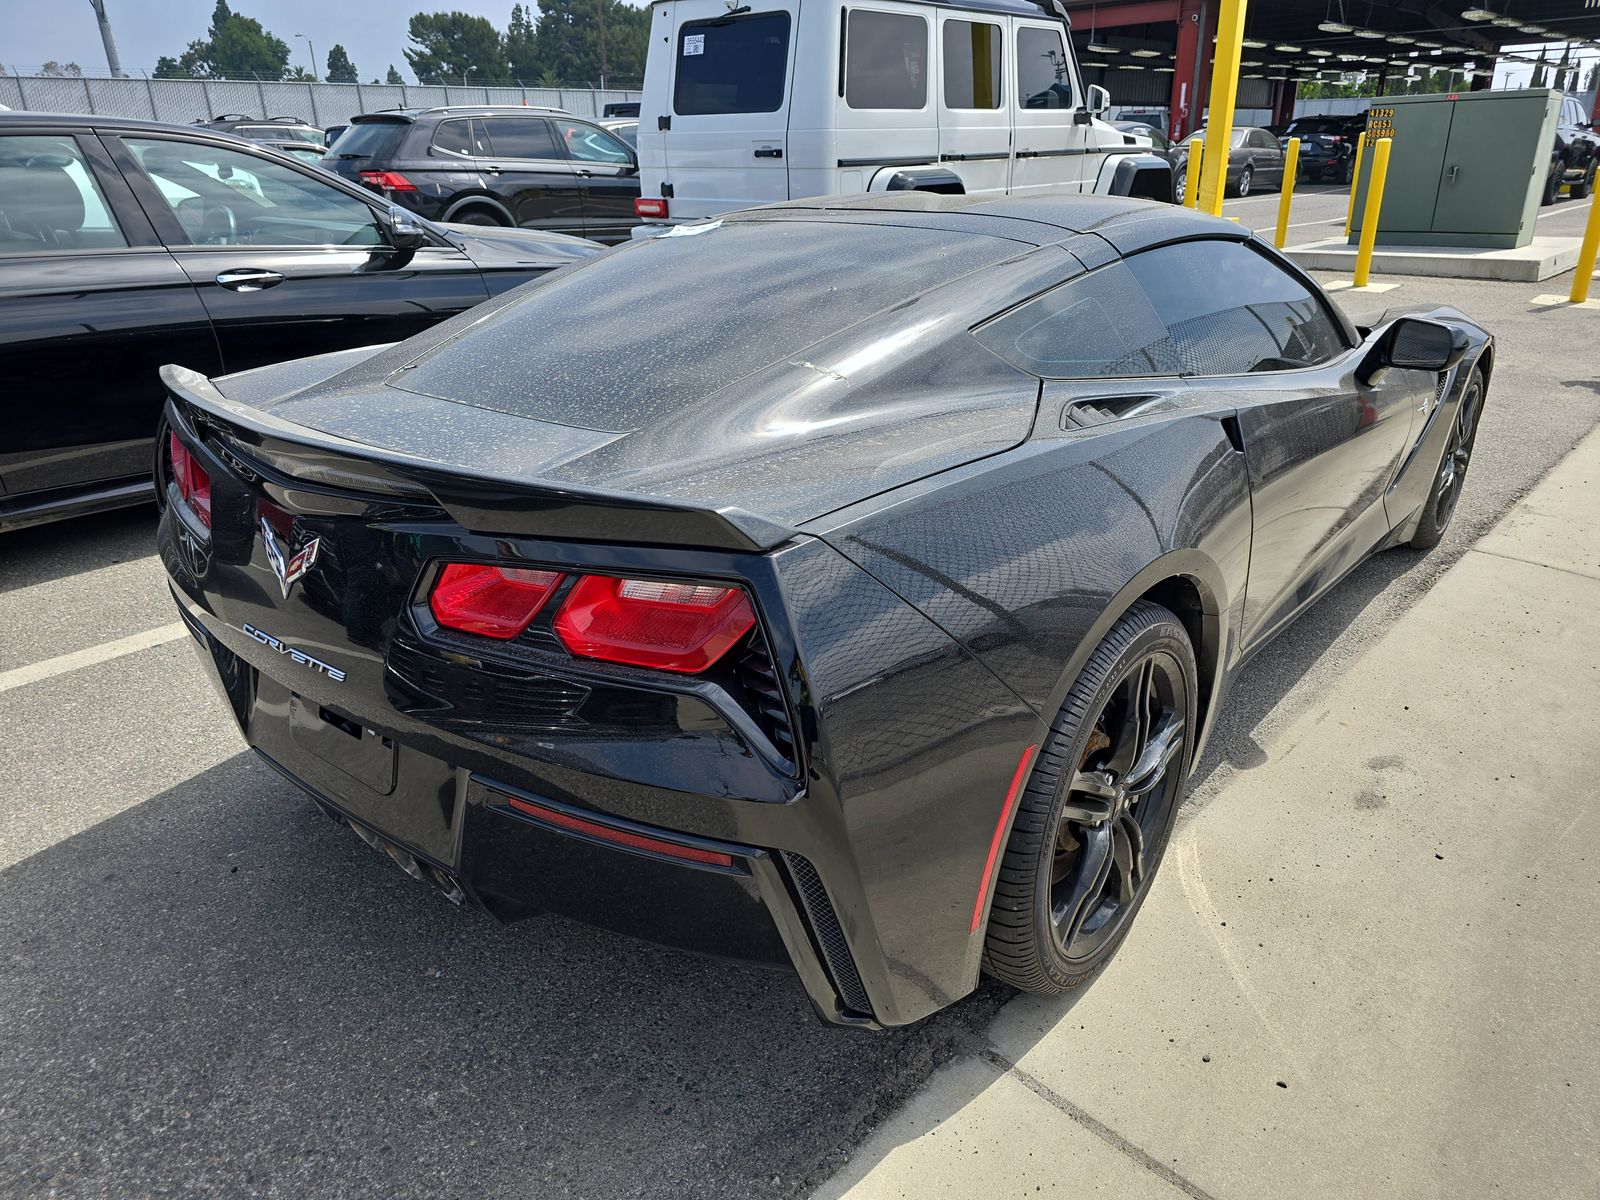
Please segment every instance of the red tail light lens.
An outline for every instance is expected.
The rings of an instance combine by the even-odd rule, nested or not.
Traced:
[[[169,441],[168,445],[172,474],[181,499],[187,503],[194,514],[208,530],[211,526],[211,495],[209,474],[197,461],[175,433],[169,431]]]
[[[636,216],[643,217],[664,218],[668,216],[668,201],[664,198],[638,197],[634,199],[634,207]]]
[[[516,638],[526,629],[560,583],[564,576],[552,571],[456,563],[445,566],[429,598],[431,611],[441,626],[500,639]]]
[[[393,171],[371,170],[358,171],[358,179],[365,186],[386,191],[417,191],[416,186],[401,173]]]
[[[714,584],[624,579],[587,575],[576,584],[553,623],[559,639],[574,655],[630,665],[693,674],[708,669],[755,625],[755,614],[742,589]]]

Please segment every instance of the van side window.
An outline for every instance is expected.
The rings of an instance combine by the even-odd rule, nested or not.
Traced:
[[[847,18],[844,47],[846,104],[853,109],[917,110],[926,107],[928,87],[928,24],[921,16],[851,8]]]
[[[1002,104],[1001,83],[1002,59],[1000,26],[994,24],[949,20],[942,27],[945,107],[952,109],[999,109]]]
[[[1034,27],[1022,27],[1017,30],[1018,105],[1027,109],[1061,109],[1074,107],[1069,61],[1061,35],[1057,30]]]
[[[674,85],[674,111],[680,115],[711,115],[772,112],[782,109],[788,72],[787,57],[790,33],[790,13],[783,11],[687,22],[679,28]]]

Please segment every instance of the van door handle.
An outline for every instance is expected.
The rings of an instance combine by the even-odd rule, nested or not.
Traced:
[[[491,165],[485,165],[480,168],[484,174],[497,175],[503,172],[499,166],[490,164]]]
[[[775,147],[764,147],[755,149],[754,153],[754,157],[759,158],[766,158],[781,159],[783,156],[783,149]]]
[[[237,292],[256,292],[275,286],[287,277],[283,274],[272,270],[244,268],[221,272],[215,276],[215,282],[222,287]]]
[[[593,174],[592,170],[585,168],[577,168],[575,172],[576,176],[580,178],[591,178]]]

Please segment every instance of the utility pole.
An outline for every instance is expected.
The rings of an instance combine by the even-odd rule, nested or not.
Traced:
[[[95,12],[111,76],[115,78],[126,78],[126,74],[121,67],[118,53],[105,7],[105,0],[89,0]]]
[[[313,82],[318,82],[317,60],[315,52],[314,44],[308,36],[302,33],[297,33],[293,36],[307,41],[308,48],[311,60],[311,73]]]
[[[605,0],[596,0],[598,18],[600,65],[600,88],[604,91],[608,72],[606,52],[604,8]]]

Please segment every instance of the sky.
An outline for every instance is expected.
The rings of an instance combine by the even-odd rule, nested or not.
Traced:
[[[291,65],[309,67],[307,42],[292,35],[304,32],[316,46],[318,76],[324,74],[327,51],[336,43],[344,45],[364,81],[382,77],[391,63],[409,80],[414,79],[401,52],[410,44],[406,35],[408,19],[416,11],[455,10],[485,17],[502,30],[508,25],[512,0],[229,0],[234,12],[260,20],[268,31],[292,46]],[[49,60],[78,63],[85,74],[105,75],[108,70],[90,0],[0,0],[0,61],[8,71],[33,69]],[[105,0],[123,68],[130,74],[153,69],[159,55],[180,55],[190,41],[205,36],[216,0]]]

